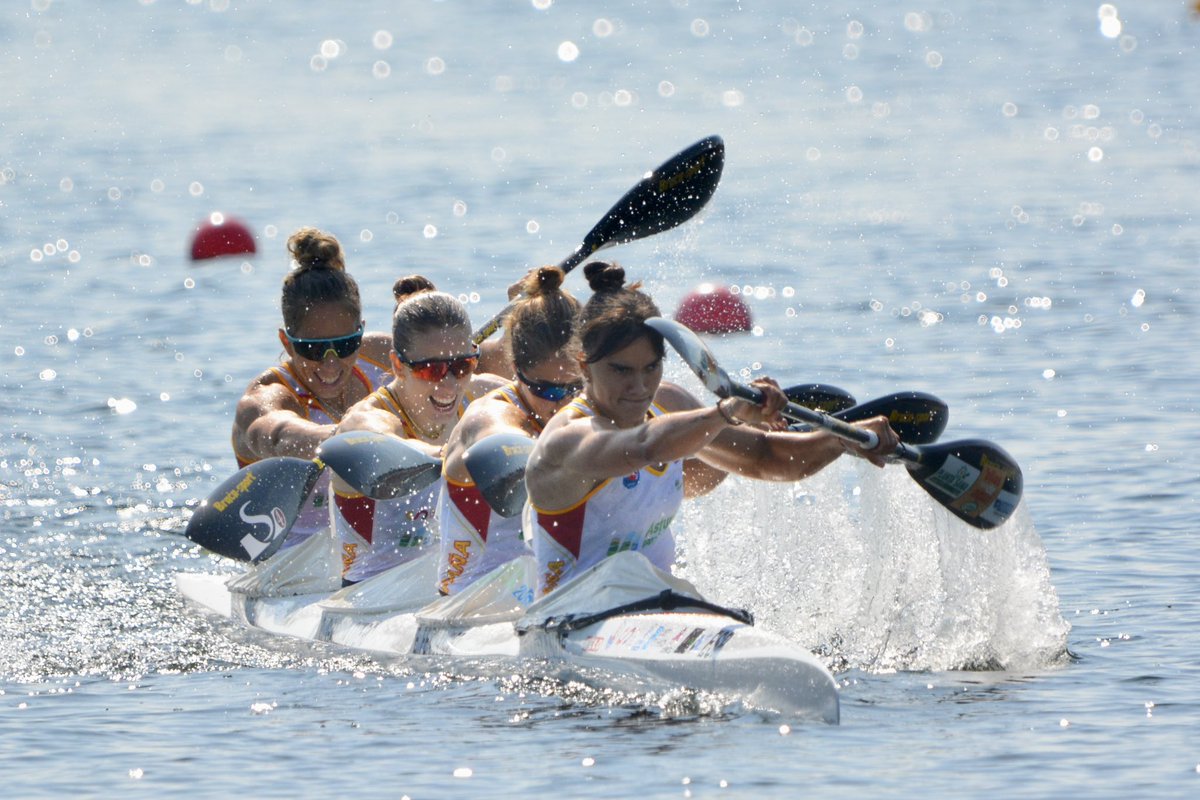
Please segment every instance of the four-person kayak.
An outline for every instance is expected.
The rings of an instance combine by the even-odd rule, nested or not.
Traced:
[[[202,607],[262,631],[388,655],[470,657],[475,670],[480,659],[496,659],[504,669],[622,691],[643,693],[684,689],[726,696],[753,708],[774,711],[790,717],[836,723],[840,720],[837,683],[827,668],[807,649],[781,636],[756,628],[749,613],[708,603],[690,583],[657,569],[636,551],[613,555],[547,597],[533,601],[534,567],[530,555],[507,563],[454,596],[435,596],[435,553],[431,552],[350,587],[336,588],[329,566],[335,553],[316,536],[237,577],[186,573],[175,578],[181,594]]]

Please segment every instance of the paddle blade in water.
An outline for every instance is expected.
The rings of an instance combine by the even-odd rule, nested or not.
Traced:
[[[322,443],[317,452],[318,458],[347,484],[365,496],[378,500],[390,500],[420,491],[435,482],[441,475],[441,462],[398,436],[362,431],[355,431],[335,435]]]
[[[821,383],[794,385],[783,389],[790,402],[819,411],[832,414],[854,407],[857,402],[853,395],[841,388]]]
[[[514,433],[500,433],[485,437],[468,448],[464,454],[464,463],[469,474],[490,507],[502,517],[513,517],[521,512],[528,495],[524,479],[527,462],[535,441],[526,435]]]
[[[269,557],[279,549],[298,516],[321,472],[321,467],[310,460],[287,457],[265,459],[245,467],[223,482],[196,510],[189,521],[185,533],[188,538],[214,553],[241,561],[259,562]]]
[[[886,416],[892,428],[903,442],[911,444],[929,444],[937,441],[946,428],[949,410],[947,405],[937,397],[923,392],[908,391],[895,393],[834,413],[835,417],[847,422],[857,422],[877,416]]]
[[[1023,479],[1020,467],[1010,455],[998,446],[984,440],[965,440],[939,445],[930,445],[907,449],[918,453],[918,459],[904,463],[912,477],[935,499],[962,520],[977,528],[990,529],[1003,524],[1015,510],[1020,501],[1023,489]]]

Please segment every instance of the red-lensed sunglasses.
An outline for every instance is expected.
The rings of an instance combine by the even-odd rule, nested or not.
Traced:
[[[442,358],[429,359],[417,361],[408,361],[397,354],[398,360],[403,364],[409,367],[416,378],[429,382],[437,382],[443,380],[450,372],[459,380],[475,372],[479,359],[479,354],[476,350],[475,353],[458,355]]]

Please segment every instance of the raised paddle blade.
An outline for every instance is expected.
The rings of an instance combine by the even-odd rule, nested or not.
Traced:
[[[918,453],[917,460],[905,463],[910,475],[935,499],[960,519],[976,528],[987,529],[999,526],[1009,518],[1019,504],[1023,489],[1023,477],[1019,465],[1005,450],[985,440],[964,440],[942,445],[928,445],[913,449]]]
[[[857,422],[877,416],[885,416],[901,441],[911,444],[927,444],[936,442],[944,431],[948,422],[949,407],[937,397],[923,392],[909,391],[890,394],[835,413],[835,417],[847,422]]]
[[[516,433],[498,433],[482,438],[466,450],[463,457],[467,471],[490,507],[502,517],[513,517],[520,513],[526,501],[527,493],[524,479],[527,461],[535,443],[531,437]]]
[[[857,402],[853,395],[841,388],[821,383],[811,383],[791,386],[782,389],[789,400],[802,406],[832,414],[854,407]]]
[[[564,272],[569,272],[596,252],[609,246],[647,237],[680,225],[690,219],[704,207],[715,192],[723,170],[725,145],[719,136],[710,136],[679,152],[647,175],[618,200],[584,238],[583,242],[558,265]],[[479,344],[497,331],[515,305],[516,301],[510,303],[472,334],[472,343]]]
[[[388,500],[414,493],[429,486],[440,477],[442,464],[440,460],[429,455],[398,436],[363,431],[338,434],[323,442],[317,452],[318,458],[353,489],[368,497],[379,500]]]
[[[220,484],[200,505],[189,520],[185,536],[213,553],[242,561],[257,562],[267,559],[279,549],[298,516],[322,470],[320,465],[310,460],[288,457],[275,457],[265,459],[245,467]]]
[[[559,265],[566,272],[602,248],[640,239],[674,228],[695,216],[711,199],[719,183],[724,163],[724,144],[722,138],[714,135],[699,141],[673,156],[646,176],[621,197],[589,233],[574,254]]]

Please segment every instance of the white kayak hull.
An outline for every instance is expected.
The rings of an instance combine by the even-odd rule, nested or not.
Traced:
[[[180,574],[176,580],[181,594],[213,612],[270,633],[393,656],[420,655],[499,659],[543,675],[626,692],[667,691],[681,688],[733,697],[756,709],[772,710],[791,717],[838,723],[839,703],[836,681],[819,659],[794,642],[719,613],[694,610],[649,610],[618,614],[591,621],[591,616],[579,615],[577,627],[564,615],[539,618],[534,612],[546,603],[497,609],[495,595],[465,611],[462,597],[418,600],[415,596],[397,603],[364,602],[371,589],[277,597],[256,596],[227,588],[227,576]],[[494,576],[487,576],[467,592],[480,588]],[[597,595],[580,586],[584,598]],[[551,612],[563,610],[558,600]],[[504,584],[503,575],[491,582]]]

